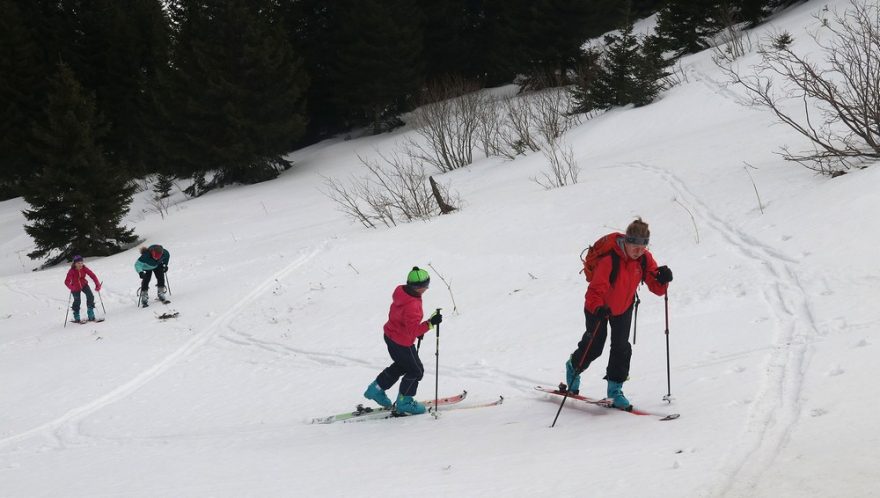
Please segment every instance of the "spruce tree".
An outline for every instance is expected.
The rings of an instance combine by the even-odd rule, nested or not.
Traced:
[[[591,33],[595,33],[595,19],[590,19],[604,2],[591,2],[567,0],[534,0],[529,3],[527,29],[529,40],[525,47],[525,56],[533,72],[538,72],[554,81],[564,79],[567,71],[574,68],[580,54],[580,49]]]
[[[722,28],[717,16],[719,9],[719,2],[715,0],[668,0],[664,8],[660,10],[657,22],[656,34],[663,40],[665,48],[676,52],[677,56],[689,53],[695,53],[708,48],[707,38]]]
[[[736,0],[735,4],[741,21],[747,22],[749,26],[755,26],[770,13],[770,0]]]
[[[25,183],[25,200],[31,207],[22,213],[30,223],[25,225],[26,232],[34,239],[36,249],[27,255],[32,258],[48,257],[47,265],[55,264],[75,254],[98,256],[113,254],[136,240],[132,230],[120,225],[122,218],[128,211],[134,190],[134,186],[119,167],[108,160],[98,143],[106,132],[92,96],[86,95],[70,68],[61,64],[51,84],[45,123],[37,123],[34,128],[35,141],[32,152],[39,161],[40,171]]]
[[[423,81],[421,21],[413,0],[341,0],[335,3],[336,12],[340,15],[333,43],[336,51],[328,66],[329,80],[335,90],[333,100],[337,109],[348,109],[347,117],[350,125],[371,124],[375,132],[382,131],[383,120],[406,110],[411,104]]]
[[[170,43],[170,28],[160,0],[94,0],[67,4],[67,17],[76,27],[73,38],[69,42],[65,60],[77,75],[81,84],[95,93],[98,110],[111,127],[101,146],[119,163],[126,165],[134,175],[144,175],[154,170],[156,166],[152,164],[155,146],[154,132],[158,120],[156,103],[157,76],[168,62]]]
[[[446,78],[455,76],[474,80],[483,78],[485,53],[492,48],[492,44],[485,44],[481,36],[484,20],[482,1],[442,0],[417,0],[422,20],[423,44],[423,57],[425,68],[425,77],[427,81],[440,81]]]
[[[586,72],[573,88],[572,92],[575,103],[575,112],[588,112],[632,104],[636,106],[646,105],[652,102],[662,88],[662,80],[667,74],[665,69],[668,65],[662,55],[662,50],[654,37],[648,37],[640,42],[633,32],[633,25],[629,24],[619,33],[605,36],[606,48],[594,70]]]
[[[25,145],[30,141],[31,121],[38,119],[43,111],[46,88],[45,83],[45,70],[41,50],[33,33],[24,22],[21,12],[15,3],[9,0],[0,0],[0,46],[5,47],[0,53],[0,135],[0,201],[20,195],[20,182],[36,172],[36,161]]]
[[[225,0],[207,3],[191,0],[181,0],[170,4],[172,19],[177,27],[172,71],[164,77],[163,115],[169,124],[163,139],[168,156],[163,160],[169,165],[164,171],[190,176],[217,170],[214,186],[235,182],[253,183],[270,179],[289,166],[283,155],[292,150],[305,128],[303,97],[308,79],[280,24],[273,18],[272,1]]]

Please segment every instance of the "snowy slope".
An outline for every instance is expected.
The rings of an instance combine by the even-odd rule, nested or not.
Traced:
[[[411,131],[319,144],[291,154],[297,166],[273,182],[219,191],[172,207],[166,219],[145,211],[145,195],[139,196],[128,222],[149,242],[164,243],[171,253],[172,304],[135,308],[135,251],[86,262],[105,282],[106,323],[62,327],[67,296],[62,285],[66,266],[31,273],[20,199],[0,203],[0,491],[3,496],[537,496],[871,496],[876,494],[880,431],[871,414],[878,403],[876,393],[880,266],[870,255],[880,242],[876,227],[878,166],[830,180],[783,161],[774,153],[780,145],[804,143],[764,112],[739,105],[705,52],[682,61],[689,80],[646,108],[617,110],[576,127],[567,137],[583,170],[580,184],[547,192],[529,179],[546,168],[541,153],[508,162],[490,158],[440,177],[466,200],[465,210],[427,222],[370,231],[344,218],[321,192],[322,176],[343,177],[362,168],[355,155],[390,149]],[[641,408],[682,413],[679,420],[668,422],[567,402],[555,429],[548,428],[560,401],[531,388],[562,381],[566,358],[583,332],[583,283],[577,254],[600,234],[625,227],[637,215],[651,223],[653,255],[676,272],[669,296],[672,406],[661,401],[667,389],[663,299],[643,292],[627,396]],[[470,402],[487,401],[504,394],[503,406],[420,417],[354,424],[310,425],[308,419],[341,411],[360,403],[362,390],[389,361],[381,337],[392,291],[412,265],[433,265],[450,283],[455,301],[435,273],[424,307],[446,309],[440,337],[440,395],[468,389]],[[811,2],[782,13],[752,36],[787,28],[805,48],[812,12],[846,2]],[[418,397],[433,398],[435,341],[433,333],[421,347],[427,373]],[[605,354],[582,379],[582,391],[603,395]],[[762,215],[743,161],[749,163],[765,209]],[[181,312],[176,320],[160,321],[154,315],[171,309]]]

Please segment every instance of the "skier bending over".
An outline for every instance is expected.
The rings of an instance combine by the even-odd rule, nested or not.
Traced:
[[[140,306],[145,307],[149,306],[148,288],[152,274],[155,274],[157,285],[157,298],[164,303],[169,302],[166,295],[165,276],[168,270],[168,265],[170,258],[170,253],[160,245],[156,244],[148,247],[143,247],[139,250],[141,254],[134,266],[141,279],[140,294]]]
[[[429,287],[430,279],[427,271],[414,267],[408,274],[406,284],[397,286],[393,293],[388,320],[384,327],[384,339],[393,363],[381,372],[365,391],[364,396],[384,407],[391,407],[392,403],[385,392],[402,377],[395,406],[396,413],[419,414],[426,412],[425,406],[413,398],[417,391],[419,381],[422,379],[424,370],[415,345],[416,338],[420,337],[442,322],[442,315],[437,311],[427,320],[423,322],[422,295]]]
[[[650,291],[659,296],[665,295],[669,283],[673,279],[671,270],[666,266],[658,267],[651,253],[647,250],[650,234],[648,224],[637,218],[628,227],[625,234],[608,234],[617,238],[611,249],[615,255],[610,252],[598,258],[585,298],[586,330],[576,349],[569,357],[566,363],[566,381],[570,392],[579,392],[580,375],[591,363],[601,355],[607,335],[607,323],[611,325],[611,346],[605,378],[607,382],[607,397],[612,400],[614,408],[630,409],[631,405],[622,391],[622,385],[628,379],[632,349],[628,339],[635,295],[640,282],[646,283]],[[616,277],[611,281],[612,273]]]

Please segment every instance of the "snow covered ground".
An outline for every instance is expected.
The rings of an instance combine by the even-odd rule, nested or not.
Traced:
[[[165,219],[147,211],[146,193],[138,196],[128,222],[149,243],[163,243],[171,252],[171,304],[135,308],[137,250],[86,262],[103,280],[107,322],[62,327],[67,298],[63,282],[66,266],[31,273],[20,199],[0,203],[0,491],[3,496],[626,496],[877,496],[880,432],[876,421],[880,274],[877,260],[880,166],[830,180],[783,161],[774,153],[781,144],[804,145],[802,140],[763,111],[736,104],[737,89],[725,87],[707,52],[683,59],[688,81],[646,108],[617,110],[576,127],[567,137],[582,168],[580,184],[546,192],[530,179],[547,168],[540,152],[511,162],[491,158],[439,177],[467,202],[459,213],[391,229],[367,230],[343,217],[321,192],[321,175],[343,177],[362,168],[356,156],[389,149],[412,130],[352,140],[324,142],[292,154],[297,166],[273,182],[223,190],[174,206]],[[552,385],[564,379],[564,362],[583,332],[583,283],[578,255],[586,245],[610,230],[622,230],[637,215],[651,224],[653,254],[676,273],[668,297],[672,405],[661,401],[667,390],[663,300],[643,291],[628,396],[639,408],[682,413],[669,423],[569,401],[551,430],[559,399],[533,391],[536,384]],[[450,283],[455,302],[434,271],[424,310],[443,307],[439,376],[441,395],[468,389],[468,403],[506,397],[502,406],[354,424],[310,425],[308,419],[344,411],[360,402],[363,389],[388,362],[381,332],[392,291],[412,266],[431,265]],[[810,2],[784,12],[752,35],[787,29],[805,49],[813,12],[846,2]],[[418,397],[433,398],[435,340],[432,333],[421,349],[427,372]],[[602,396],[607,350],[582,379],[582,392]],[[763,215],[743,162],[748,162],[763,205]],[[156,314],[179,310],[177,319],[159,321]]]

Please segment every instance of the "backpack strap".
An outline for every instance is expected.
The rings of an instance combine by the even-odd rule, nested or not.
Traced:
[[[613,286],[616,280],[617,276],[619,272],[620,262],[620,257],[615,251],[611,251],[610,254],[612,261],[612,267],[609,280],[611,285]],[[639,258],[641,267],[641,282],[644,283],[646,278],[647,272],[647,260],[644,254]]]
[[[612,250],[610,254],[612,262],[612,267],[609,280],[611,285],[613,286],[615,282],[619,272],[620,260],[620,256],[616,252]]]

